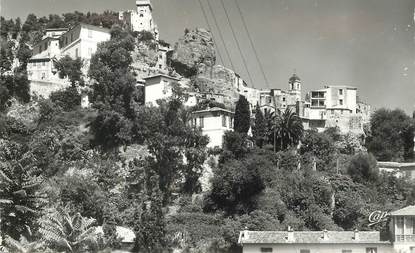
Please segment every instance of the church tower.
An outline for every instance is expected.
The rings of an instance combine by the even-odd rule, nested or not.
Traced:
[[[294,73],[292,77],[290,78],[288,84],[289,82],[289,89],[288,91],[291,96],[295,97],[295,101],[301,101],[301,79]]]
[[[136,27],[133,28],[134,31],[148,31],[153,32],[154,28],[154,24],[152,16],[152,11],[153,9],[150,0],[138,0],[136,1],[137,13],[138,17],[137,15]]]

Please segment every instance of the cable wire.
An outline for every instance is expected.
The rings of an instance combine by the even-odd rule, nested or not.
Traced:
[[[229,59],[231,66],[233,70],[235,69],[231,58],[225,42],[223,36],[223,35],[219,26],[215,14],[214,16],[214,12],[210,3],[210,0],[207,0],[207,3],[210,11],[214,20],[214,22],[219,33],[220,37],[221,40],[224,46],[226,54]]]
[[[248,29],[247,25],[245,20],[241,9],[239,5],[237,0],[234,0],[235,3],[240,16],[242,21],[242,23],[247,34],[250,42],[250,44],[253,50],[256,60],[257,61],[262,74],[265,82],[268,89],[270,88],[269,85],[268,80],[264,71],[263,66],[258,56],[258,54],[253,42],[253,40]]]
[[[217,40],[216,41],[214,34],[213,36],[213,31],[208,18],[205,10],[201,0],[198,0],[203,14],[205,20],[207,24],[208,28],[211,32],[213,41],[215,45],[216,49],[217,52],[219,57],[222,64],[223,65],[225,65],[225,62],[224,62],[218,47]]]
[[[243,63],[244,66],[250,80],[252,86],[254,85],[253,80],[248,68],[246,60],[242,52],[241,47],[235,33],[232,23],[231,23],[229,15],[224,3],[223,0],[220,0],[221,3],[223,8],[229,25],[234,39],[236,43],[237,47],[238,50],[241,56]]]

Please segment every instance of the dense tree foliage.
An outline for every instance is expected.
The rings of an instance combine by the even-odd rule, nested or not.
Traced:
[[[258,104],[257,104],[255,112],[255,121],[253,126],[252,129],[253,138],[257,146],[261,147],[266,143],[267,139],[267,127],[264,116]]]
[[[79,88],[85,80],[81,73],[82,62],[77,59],[62,58],[58,67],[60,74],[72,82],[73,86],[52,94],[49,99],[36,99],[29,101],[25,65],[30,56],[29,49],[42,35],[42,31],[49,27],[67,27],[83,22],[110,27],[117,22],[117,16],[109,12],[99,15],[76,12],[39,18],[32,14],[25,21],[1,19],[1,59],[0,100],[3,111],[0,115],[0,183],[1,235],[9,252],[54,252],[58,251],[91,252],[120,248],[120,238],[116,235],[117,226],[129,227],[136,233],[135,252],[159,252],[179,250],[186,252],[241,252],[237,242],[239,231],[245,228],[252,230],[285,230],[289,225],[297,230],[368,230],[367,215],[374,210],[393,210],[415,203],[414,183],[390,173],[379,172],[375,159],[410,160],[413,134],[413,120],[400,111],[378,110],[372,120],[367,142],[368,153],[362,145],[362,136],[340,133],[339,129],[330,128],[323,132],[311,130],[304,131],[298,116],[288,109],[282,112],[255,111],[255,121],[251,122],[249,104],[243,96],[239,99],[235,117],[235,131],[225,132],[223,148],[207,149],[208,139],[199,128],[191,125],[192,112],[212,107],[224,108],[223,104],[207,100],[190,109],[185,106],[186,92],[179,84],[173,84],[173,97],[157,101],[157,106],[145,106],[142,102],[142,95],[136,88],[136,78],[131,70],[133,59],[131,55],[138,42],[154,39],[145,33],[133,34],[115,25],[111,31],[111,40],[101,44],[92,59],[88,74],[91,81],[92,109],[80,108]],[[386,224],[379,224],[374,228],[386,235]],[[95,234],[96,226],[102,226],[103,236]],[[251,126],[253,138],[248,135]],[[42,247],[37,243],[44,240]]]
[[[250,116],[251,116],[249,103],[245,97],[241,95],[238,100],[236,104],[234,122],[234,130],[239,133],[246,134],[247,134],[250,128],[250,120],[251,122]]]
[[[385,161],[400,161],[413,159],[414,154],[413,150],[414,146],[414,139],[415,127],[413,119],[408,116],[400,109],[395,110],[379,109],[372,114],[370,124],[371,134],[367,139],[367,145],[368,151],[373,153],[378,160]]]

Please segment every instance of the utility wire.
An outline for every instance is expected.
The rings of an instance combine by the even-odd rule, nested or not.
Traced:
[[[224,64],[225,66],[225,62],[224,62],[220,52],[219,49],[217,42],[214,35],[213,36],[213,31],[207,16],[207,14],[205,10],[201,0],[198,0],[201,7],[202,12],[208,27],[208,28],[211,32],[213,41],[215,45],[217,53],[218,53],[220,60],[223,66]]]
[[[236,43],[237,47],[242,59],[243,63],[244,66],[250,80],[252,86],[254,85],[253,80],[248,68],[246,60],[242,52],[241,47],[237,38],[232,24],[230,20],[230,18],[224,3],[223,0],[220,0],[221,3],[223,8],[229,25],[234,39]]]
[[[248,29],[247,25],[245,20],[241,9],[239,5],[237,0],[234,0],[234,1],[236,5],[240,16],[245,30],[247,34],[256,59],[257,61],[262,74],[265,82],[269,90],[269,85],[268,80],[267,78],[261,62],[258,56],[258,54],[254,45],[253,40]]]
[[[235,69],[231,58],[225,42],[223,35],[219,26],[215,15],[213,11],[212,7],[210,3],[211,0],[207,0],[207,3],[210,11],[214,20],[214,22],[218,31],[219,31],[220,38],[224,46],[226,54],[229,59],[231,66],[233,70]]]

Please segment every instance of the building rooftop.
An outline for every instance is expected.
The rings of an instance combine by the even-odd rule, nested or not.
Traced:
[[[152,79],[160,77],[164,77],[172,80],[178,81],[181,79],[174,77],[163,74],[157,74],[150,76],[142,78],[145,80]]]
[[[210,112],[219,112],[217,111],[225,112],[233,114],[233,112],[222,108],[217,107],[214,107],[206,109],[193,112],[193,114],[201,113]]]
[[[292,83],[297,81],[301,81],[301,80],[295,73],[291,76],[293,77],[290,77],[289,82]]]
[[[286,231],[242,231],[240,235],[239,242],[241,244],[290,244],[294,243],[303,244],[321,244],[358,243],[389,243],[389,241],[380,241],[380,233],[377,231],[306,231],[294,231],[290,232]],[[292,240],[288,238],[289,233],[293,233]],[[355,233],[358,233],[358,238],[355,240]],[[324,238],[324,233],[326,233],[326,238]]]
[[[409,163],[390,162],[377,162],[377,165],[382,168],[393,168],[400,169],[411,168],[415,168],[415,162]]]
[[[413,204],[412,206],[408,206],[404,208],[390,213],[391,216],[415,216],[415,207]]]
[[[110,33],[110,29],[104,28],[105,27],[96,26],[84,23],[80,23],[76,25],[71,27],[71,28],[67,30],[68,31],[64,33],[60,36],[63,36],[68,33],[75,29],[76,28],[80,26],[83,28],[86,28],[92,30],[105,32],[109,34]]]

